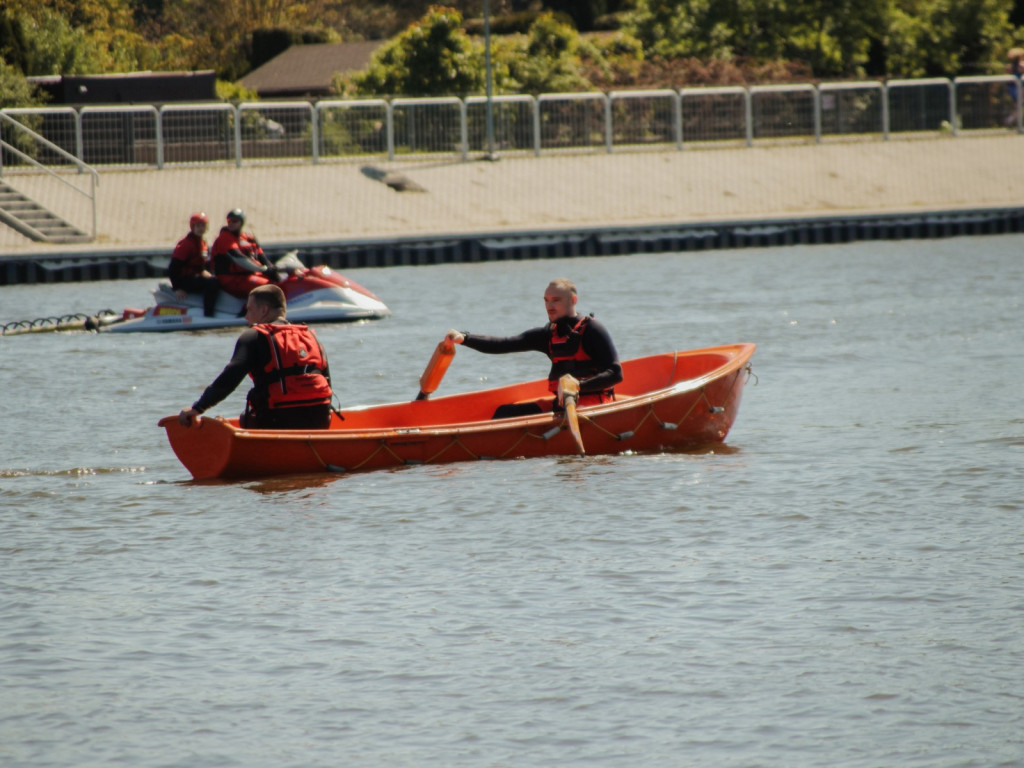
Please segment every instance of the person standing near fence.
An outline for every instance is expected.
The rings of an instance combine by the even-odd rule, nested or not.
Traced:
[[[175,245],[167,273],[178,300],[184,301],[190,292],[198,293],[203,296],[204,316],[209,317],[214,316],[216,303],[220,288],[219,281],[212,275],[208,247],[205,237],[209,220],[204,212],[196,212],[190,218],[189,224],[190,232]]]

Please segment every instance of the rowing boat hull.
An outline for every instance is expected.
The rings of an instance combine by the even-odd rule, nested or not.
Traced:
[[[500,388],[418,401],[342,409],[327,431],[241,429],[236,419],[202,418],[193,427],[182,427],[172,415],[161,420],[173,450],[195,479],[246,478],[305,473],[373,470],[409,465],[506,458],[524,458],[578,454],[577,446],[560,413],[491,420],[491,414],[498,405],[547,397],[547,381],[539,380]],[[577,409],[580,433],[586,452],[591,455],[695,449],[724,441],[736,418],[755,345],[746,343],[644,357],[623,362],[623,379],[614,402]]]

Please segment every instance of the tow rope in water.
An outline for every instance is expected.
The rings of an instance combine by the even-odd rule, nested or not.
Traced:
[[[97,331],[101,326],[109,324],[115,319],[120,317],[120,313],[115,313],[112,309],[106,308],[92,315],[78,313],[40,318],[32,320],[14,321],[0,325],[0,336],[65,331]]]

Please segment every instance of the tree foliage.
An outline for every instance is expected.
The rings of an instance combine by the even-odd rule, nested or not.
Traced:
[[[429,9],[426,15],[377,51],[367,69],[351,80],[357,93],[372,95],[404,95],[427,96],[462,95],[479,92],[484,87],[482,47],[464,32],[461,13],[452,8],[437,6]]]
[[[499,57],[508,73],[508,80],[499,83],[501,90],[505,90],[529,93],[578,91],[590,89],[590,83],[583,73],[583,61],[585,56],[592,60],[600,58],[600,54],[594,46],[585,45],[574,27],[558,20],[554,14],[548,13],[538,17],[530,27],[526,35],[515,39],[512,45],[499,49]]]
[[[1024,0],[491,0],[492,28],[516,31],[492,37],[492,70],[497,91],[539,92],[646,84],[660,73],[707,72],[730,78],[742,73],[793,72],[816,78],[917,77],[1001,72],[1006,49],[1024,42]],[[428,0],[195,0],[1,0],[0,5],[0,58],[7,64],[3,76],[97,74],[116,72],[214,69],[222,80],[235,81],[286,45],[302,42],[390,38],[368,69],[338,86],[353,92],[387,95],[430,95],[480,93],[485,85],[482,37],[466,34],[466,19],[478,31],[484,0],[448,0],[450,8],[431,8]],[[581,35],[578,31],[614,17],[622,24],[615,34]]]
[[[29,107],[39,106],[43,104],[44,98],[38,94],[35,88],[23,77],[18,69],[8,64],[0,56],[0,109],[6,108]]]
[[[1009,21],[1015,0],[766,0],[637,0],[636,10],[629,15],[626,29],[642,41],[646,54],[667,59],[692,57],[708,60],[785,60],[806,62],[817,77],[957,75],[966,72],[996,71],[1001,54],[1012,43],[1015,32]]]

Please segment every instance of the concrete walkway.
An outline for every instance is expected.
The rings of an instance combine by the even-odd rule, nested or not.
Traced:
[[[609,225],[658,224],[1019,206],[1024,200],[1017,175],[1024,164],[1024,137],[1009,132],[992,135],[810,144],[544,156],[508,155],[499,160],[441,163],[297,163],[254,166],[176,167],[161,170],[101,171],[97,195],[97,240],[86,247],[39,245],[0,225],[0,255],[24,256],[76,252],[169,249],[185,233],[190,212],[203,209],[211,216],[211,240],[231,207],[246,209],[249,229],[265,244],[341,241],[406,236],[488,232],[555,230]],[[4,180],[33,199],[59,210],[76,206],[75,222],[91,230],[88,209],[47,177],[7,171]],[[384,174],[405,177],[424,191],[398,191],[380,180]],[[69,180],[88,189],[86,177],[77,176]]]

